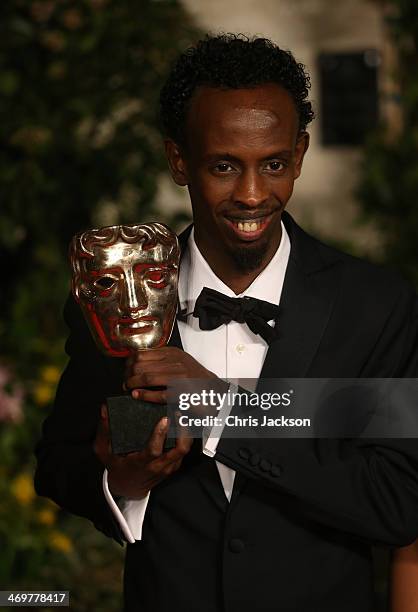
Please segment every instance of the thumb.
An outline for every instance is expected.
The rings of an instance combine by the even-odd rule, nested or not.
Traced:
[[[100,411],[101,420],[101,424],[105,432],[108,433],[109,431],[109,421],[107,405],[102,403]]]

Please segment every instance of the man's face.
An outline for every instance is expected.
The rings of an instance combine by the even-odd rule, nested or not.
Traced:
[[[294,103],[288,92],[273,83],[251,89],[223,90],[206,87],[199,88],[191,100],[187,123],[187,141],[182,149],[168,140],[166,148],[175,182],[188,186],[193,208],[196,242],[209,263],[215,262],[219,266],[233,264],[239,271],[253,270],[269,261],[278,247],[281,237],[281,215],[292,193],[294,181],[300,174],[303,157],[308,145],[308,134],[299,134],[298,118]]]
[[[168,254],[171,249],[161,244],[148,250],[143,249],[140,241],[132,244],[119,240],[109,246],[93,246],[93,257],[83,260],[84,273],[82,274],[79,300],[92,332],[99,345],[109,355],[122,357],[137,349],[155,348],[166,344],[171,332],[176,310],[177,290],[177,267]]]

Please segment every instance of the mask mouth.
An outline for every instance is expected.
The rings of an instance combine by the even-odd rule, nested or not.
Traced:
[[[120,317],[117,321],[118,324],[127,325],[131,325],[138,322],[155,321],[157,320],[155,316],[149,315],[142,315],[138,315],[124,316]]]
[[[119,320],[117,326],[120,334],[127,336],[135,335],[152,331],[154,327],[158,324],[158,320],[154,317],[150,316],[143,316],[145,317],[131,318],[127,317]]]

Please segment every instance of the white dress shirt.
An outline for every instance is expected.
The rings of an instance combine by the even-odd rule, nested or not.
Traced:
[[[259,335],[253,333],[247,325],[232,321],[213,330],[200,330],[198,319],[189,314],[186,321],[177,322],[184,351],[190,354],[201,364],[219,377],[236,380],[241,379],[258,379],[263,365],[268,345]],[[277,305],[279,304],[290,251],[290,240],[282,222],[282,236],[280,244],[271,261],[246,290],[238,296],[214,274],[195,243],[193,229],[190,235],[186,251],[182,257],[179,275],[179,296],[180,308],[188,313],[192,313],[197,299],[203,287],[208,287],[231,297],[239,297],[248,296],[264,300]],[[107,469],[103,476],[104,494],[128,542],[132,543],[142,538],[142,527],[149,498],[149,494],[142,500],[121,499],[116,503],[109,490],[107,480]],[[217,466],[226,497],[230,501],[235,474],[233,470],[217,461]],[[203,452],[212,458],[215,454],[219,436],[219,429],[216,436],[210,435],[203,442]]]

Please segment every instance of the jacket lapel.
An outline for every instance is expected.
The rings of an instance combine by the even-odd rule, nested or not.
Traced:
[[[265,378],[298,378],[306,376],[315,357],[332,312],[339,285],[341,274],[341,262],[334,252],[319,249],[319,243],[304,232],[287,213],[283,213],[283,220],[291,242],[291,250],[279,306],[279,316],[276,324],[279,328],[279,336],[269,346],[260,376],[260,385]],[[235,479],[231,503],[231,510],[236,502],[240,493],[248,479],[237,472]]]
[[[318,242],[303,232],[287,213],[283,218],[291,243],[291,251],[283,287],[281,300],[279,305],[280,311],[276,324],[279,328],[279,336],[269,347],[261,373],[260,378],[270,378],[302,377],[306,376],[318,350],[322,338],[331,315],[338,290],[341,274],[341,261],[333,251],[320,250]]]

